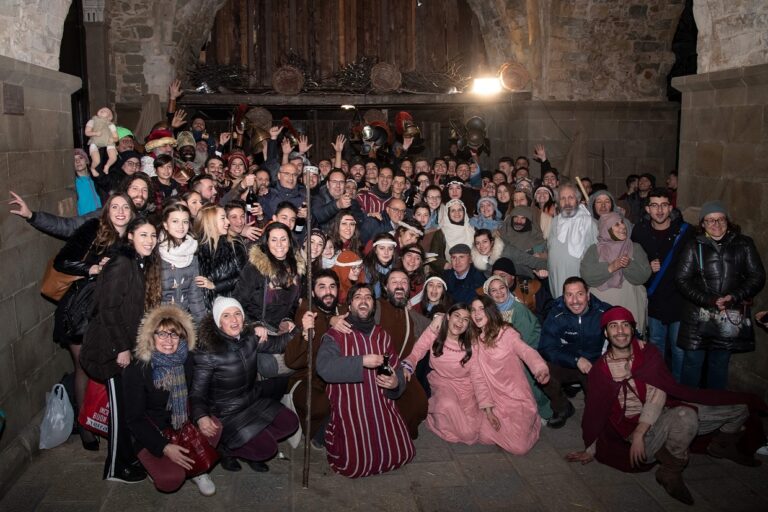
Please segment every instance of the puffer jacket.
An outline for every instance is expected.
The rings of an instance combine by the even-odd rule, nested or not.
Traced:
[[[749,339],[738,338],[706,339],[701,337],[698,331],[698,312],[700,307],[714,308],[717,299],[726,295],[733,296],[732,307],[740,307],[743,301],[754,297],[765,285],[765,272],[761,259],[751,237],[729,230],[719,243],[702,233],[686,243],[681,252],[675,274],[675,283],[684,298],[681,324],[677,343],[679,347],[687,350],[710,349],[724,349],[734,351],[754,351],[754,335]]]
[[[192,353],[196,345],[196,334],[192,318],[188,313],[173,305],[164,305],[154,308],[145,315],[139,328],[133,360],[123,373],[123,383],[126,421],[137,446],[138,450],[144,448],[157,457],[162,457],[164,448],[168,442],[161,431],[171,426],[171,412],[168,408],[169,391],[155,387],[152,375],[151,358],[155,350],[154,333],[162,319],[171,318],[177,321],[187,333],[186,341],[189,352],[184,366],[187,389],[191,386],[193,375],[193,366]]]
[[[219,295],[230,296],[236,285],[242,268],[247,260],[247,252],[245,246],[240,237],[235,237],[231,242],[226,235],[222,235],[214,252],[208,244],[203,244],[199,246],[197,257],[199,266],[199,274],[211,280],[215,286],[214,290],[203,289],[206,310],[210,311],[215,297]]]
[[[280,336],[270,336],[266,342],[260,344],[251,327],[246,327],[238,339],[225,335],[215,324],[211,314],[203,319],[199,330],[198,347],[194,354],[194,373],[189,397],[191,419],[195,422],[205,416],[214,416],[221,420],[223,427],[221,441],[227,449],[234,449],[243,445],[267,427],[284,407],[279,402],[264,395],[263,382],[257,379],[259,353],[279,353],[284,351],[287,344],[296,332],[287,333]]]
[[[600,357],[604,343],[604,336],[600,324],[601,315],[612,306],[591,295],[588,306],[585,312],[580,315],[576,315],[567,308],[562,296],[555,301],[542,326],[541,336],[538,350],[545,360],[565,368],[576,368],[576,363],[579,358],[583,357],[593,363]]]
[[[203,289],[197,286],[195,282],[195,277],[199,276],[200,272],[197,258],[194,253],[198,246],[194,240],[188,237],[182,245],[175,247],[171,246],[168,241],[162,241],[160,245],[162,297],[162,304],[175,304],[191,314],[197,324],[205,316],[206,310]],[[188,260],[191,255],[191,262],[185,266],[179,266],[181,261]]]
[[[301,278],[305,273],[305,261],[297,252],[296,256],[297,275],[293,285],[287,288],[275,288],[272,283],[278,272],[278,268],[258,246],[254,245],[250,250],[248,262],[244,267],[232,295],[243,306],[247,319],[253,322],[260,321],[275,327],[284,319],[293,321],[301,291]]]

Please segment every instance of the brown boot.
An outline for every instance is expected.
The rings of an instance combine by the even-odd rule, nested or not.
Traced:
[[[738,447],[738,442],[742,433],[736,433],[730,434],[722,432],[718,432],[707,447],[707,451],[712,457],[728,459],[738,464],[750,467],[756,467],[761,465],[761,461],[754,458],[753,455],[743,453]]]
[[[678,459],[668,452],[666,448],[662,448],[654,455],[660,464],[655,476],[656,480],[666,491],[671,496],[677,500],[685,504],[690,505],[694,505],[694,500],[682,477],[682,473],[687,463],[687,459]]]

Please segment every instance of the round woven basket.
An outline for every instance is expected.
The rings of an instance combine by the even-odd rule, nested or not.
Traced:
[[[502,65],[500,69],[500,80],[503,87],[510,91],[519,91],[524,89],[530,81],[530,76],[527,70],[520,64],[516,62],[509,62]]]
[[[363,115],[363,118],[366,124],[371,124],[375,122],[386,122],[387,118],[386,114],[380,109],[367,109]]]
[[[374,91],[380,93],[387,93],[396,91],[400,88],[402,81],[402,74],[393,64],[382,62],[373,66],[371,70],[371,81]]]
[[[304,77],[302,72],[296,67],[288,65],[284,65],[277,69],[272,76],[272,84],[273,88],[277,93],[285,95],[296,95],[301,91],[304,84]]]

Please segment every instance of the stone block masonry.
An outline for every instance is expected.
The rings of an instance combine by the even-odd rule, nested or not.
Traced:
[[[71,367],[69,354],[52,343],[52,318],[54,307],[39,295],[39,282],[49,258],[54,255],[62,243],[36,231],[20,218],[9,213],[6,201],[11,190],[23,196],[33,210],[42,210],[67,215],[74,215],[73,191],[71,94],[82,86],[79,78],[0,55],[0,83],[20,86],[23,90],[24,110],[21,115],[0,114],[0,197],[4,204],[0,211],[0,342],[0,408],[5,411],[7,419],[6,429],[0,441],[0,496],[9,488],[37,449],[39,414],[44,405],[45,394]]]

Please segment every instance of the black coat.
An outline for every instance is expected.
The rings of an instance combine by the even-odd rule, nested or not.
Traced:
[[[708,349],[725,349],[735,351],[754,351],[754,337],[750,339],[704,339],[699,335],[697,325],[697,312],[701,306],[713,308],[717,299],[726,295],[733,296],[733,306],[738,307],[744,300],[753,298],[765,285],[765,271],[761,260],[753,241],[750,237],[729,230],[719,244],[702,233],[687,242],[681,253],[676,271],[675,283],[685,299],[680,330],[677,343],[679,347],[687,350]]]
[[[92,244],[96,238],[100,223],[98,217],[87,221],[80,226],[76,230],[70,237],[54,259],[54,269],[60,272],[72,275],[87,277],[91,266],[99,263],[102,256],[92,249]]]
[[[84,336],[80,357],[81,365],[91,378],[102,382],[121,373],[122,369],[116,363],[117,356],[120,352],[134,348],[139,325],[144,313],[145,289],[145,273],[142,260],[131,247],[123,247],[119,253],[111,259],[98,276],[94,298],[93,313]]]
[[[221,442],[229,449],[235,449],[243,445],[267,427],[284,407],[280,402],[265,396],[262,382],[256,379],[259,353],[282,353],[293,334],[270,337],[266,343],[259,343],[250,326],[243,331],[239,340],[226,335],[215,326],[212,315],[208,315],[201,323],[199,331],[199,345],[194,355],[194,373],[189,397],[191,419],[195,422],[205,416],[214,416],[223,423]]]
[[[242,268],[247,260],[247,252],[244,244],[238,236],[231,243],[224,234],[219,239],[215,252],[206,244],[200,244],[198,251],[198,261],[201,275],[211,280],[215,286],[215,290],[204,289],[204,294],[206,309],[210,312],[215,295],[230,296],[236,285]]]
[[[168,444],[168,440],[163,436],[162,431],[171,427],[171,411],[167,408],[170,392],[155,387],[152,375],[152,365],[135,358],[124,371],[122,380],[125,400],[125,412],[126,422],[134,439],[137,452],[145,447],[153,456],[162,457],[164,447]],[[185,369],[187,388],[193,379],[193,362],[191,352],[187,357]]]

